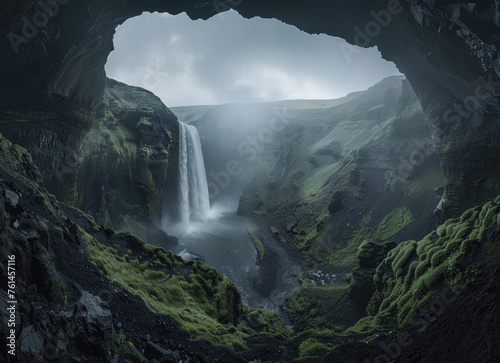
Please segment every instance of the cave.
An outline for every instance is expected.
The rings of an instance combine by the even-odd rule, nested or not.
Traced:
[[[320,0],[280,2],[232,1],[115,1],[25,0],[3,6],[0,54],[0,155],[0,229],[2,256],[2,314],[5,326],[0,335],[6,343],[0,350],[7,361],[53,360],[108,361],[188,361],[211,362],[315,361],[342,362],[497,361],[500,357],[498,348],[499,230],[499,126],[495,125],[498,115],[500,11],[497,2],[412,1],[408,0],[329,2]],[[262,223],[247,232],[261,269],[261,292],[280,284],[279,276],[293,282],[275,311],[243,304],[242,291],[225,275],[200,259],[178,256],[179,239],[160,220],[178,196],[180,119],[189,115],[202,138],[209,136],[212,120],[241,112],[242,105],[209,109],[201,116],[165,104],[154,93],[106,78],[105,66],[117,26],[143,13],[187,14],[190,18],[206,20],[230,10],[246,18],[276,19],[308,33],[335,36],[362,48],[377,47],[384,59],[394,63],[405,77],[391,77],[339,104],[319,110],[293,109],[285,115],[268,106],[255,109],[266,119],[285,121],[289,127],[262,151],[266,162],[253,166],[241,189],[236,213]],[[238,142],[226,149],[204,148],[208,177],[222,170],[236,170],[227,158],[218,165],[210,155],[236,154]],[[278,270],[277,250],[290,254],[287,267]],[[313,143],[303,143],[296,135],[312,135]],[[344,130],[358,124],[356,138]],[[329,118],[331,123],[300,122]]]

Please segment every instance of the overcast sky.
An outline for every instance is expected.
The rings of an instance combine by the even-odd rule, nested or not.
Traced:
[[[364,90],[386,77],[399,74],[395,65],[382,59],[376,48],[364,49],[348,45],[344,40],[323,35],[311,35],[278,21],[256,18],[249,20],[242,17],[233,10],[216,16],[206,21],[192,21],[184,13],[173,17],[167,14],[147,13],[127,21],[117,29],[114,41],[115,50],[110,54],[106,68],[108,77],[129,84],[149,89],[161,98],[167,106],[260,102],[290,99],[329,99],[341,97],[353,91]]]

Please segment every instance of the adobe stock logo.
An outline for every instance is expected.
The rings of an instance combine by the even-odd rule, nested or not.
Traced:
[[[59,13],[60,7],[59,5],[67,5],[72,0],[40,0],[36,3],[40,8],[40,10],[36,12],[31,16],[31,20],[26,16],[21,17],[21,21],[23,24],[19,29],[22,35],[19,35],[14,32],[10,32],[7,37],[12,47],[16,54],[19,54],[19,49],[22,44],[26,44],[39,33],[40,29],[46,27],[50,19],[54,17]]]
[[[353,45],[346,42],[341,43],[340,47],[348,63],[350,63],[352,55],[361,53],[361,50],[357,47],[366,47],[370,45],[372,39],[380,35],[382,29],[387,27],[392,21],[394,16],[400,14],[403,10],[403,8],[398,0],[389,0],[386,10],[375,11],[375,10],[370,11],[370,14],[373,20],[367,22],[362,29],[358,26],[354,27],[355,36],[354,37]]]
[[[267,144],[271,144],[279,134],[285,130],[293,118],[287,114],[289,108],[283,107],[283,110],[273,110],[273,115],[266,127],[262,127],[255,135],[250,135],[238,145],[237,149],[239,156],[247,162],[255,161],[261,151],[265,150]],[[229,186],[232,179],[240,175],[245,171],[242,164],[234,159],[227,162],[225,169],[217,172],[212,171],[208,173],[208,186],[210,199],[218,196],[221,191]]]

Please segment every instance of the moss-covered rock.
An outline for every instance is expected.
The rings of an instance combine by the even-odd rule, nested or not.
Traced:
[[[402,207],[394,210],[384,218],[377,228],[376,235],[380,240],[385,240],[393,236],[403,228],[412,222],[414,219],[412,214],[407,207]]]
[[[348,297],[349,289],[349,285],[345,283],[339,283],[323,286],[316,286],[311,282],[306,280],[302,284],[300,288],[294,290],[286,296],[286,304],[290,318],[295,328],[300,330],[313,329],[338,329],[342,330],[354,324],[363,316],[363,311]]]
[[[299,357],[302,358],[316,358],[327,354],[332,350],[326,344],[318,342],[315,338],[311,338],[302,342],[299,347],[300,354]]]
[[[276,240],[284,244],[287,244],[288,242],[279,232],[274,226],[272,226],[270,227],[272,235],[276,238]]]
[[[118,234],[111,237],[110,244],[118,247],[118,249],[102,244],[87,233],[81,231],[88,254],[95,265],[107,278],[118,283],[134,294],[140,295],[152,310],[172,316],[189,333],[218,345],[230,345],[236,350],[246,349],[246,340],[249,336],[257,334],[269,334],[285,338],[294,333],[291,329],[286,327],[281,318],[274,312],[261,309],[250,309],[242,305],[240,295],[236,286],[227,277],[222,275],[215,269],[199,261],[187,261],[161,248],[145,244],[139,237],[126,234]]]
[[[392,322],[401,326],[407,322],[415,311],[420,307],[440,288],[446,283],[463,281],[464,277],[468,275],[469,267],[464,265],[462,261],[473,246],[483,243],[488,229],[498,225],[498,217],[500,213],[500,199],[489,202],[482,207],[476,207],[468,210],[458,218],[450,219],[419,241],[405,241],[389,252],[387,256],[377,268],[374,278],[377,289],[367,309],[377,316],[390,314],[394,317]]]
[[[248,230],[248,232],[251,238],[256,249],[260,260],[261,260],[264,258],[265,252],[265,248],[262,242],[258,237],[253,230]]]
[[[128,86],[112,80],[108,80],[103,102],[97,113],[94,123],[82,143],[82,164],[78,170],[77,177],[71,189],[72,203],[95,217],[98,223],[120,231],[127,231],[135,233],[146,239],[148,235],[146,227],[160,219],[165,188],[174,183],[176,175],[175,141],[177,119],[156,96],[145,90],[135,87]]]
[[[359,266],[352,271],[349,290],[349,297],[362,308],[366,307],[372,296],[375,291],[375,285],[373,281],[373,277],[378,266],[386,256],[388,252],[396,246],[396,242],[388,242],[383,244],[377,243],[372,240],[365,240],[359,247],[357,257],[359,261]]]
[[[332,197],[328,206],[328,209],[331,214],[333,214],[337,212],[342,209],[344,205],[342,201],[342,196],[341,192],[337,191],[335,191],[332,196]]]

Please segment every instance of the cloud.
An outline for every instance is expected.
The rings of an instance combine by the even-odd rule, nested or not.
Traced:
[[[217,104],[235,102],[259,102],[303,98],[338,98],[350,92],[367,88],[384,78],[399,73],[394,64],[384,61],[376,49],[347,48],[354,51],[346,58],[345,40],[323,35],[310,35],[278,21],[256,18],[249,20],[243,18],[233,10],[205,21],[192,21],[184,13],[173,17],[167,14],[147,13],[129,20],[117,29],[114,42],[115,50],[110,54],[106,68],[108,76],[128,84],[146,88],[160,96],[167,106],[203,104]]]

